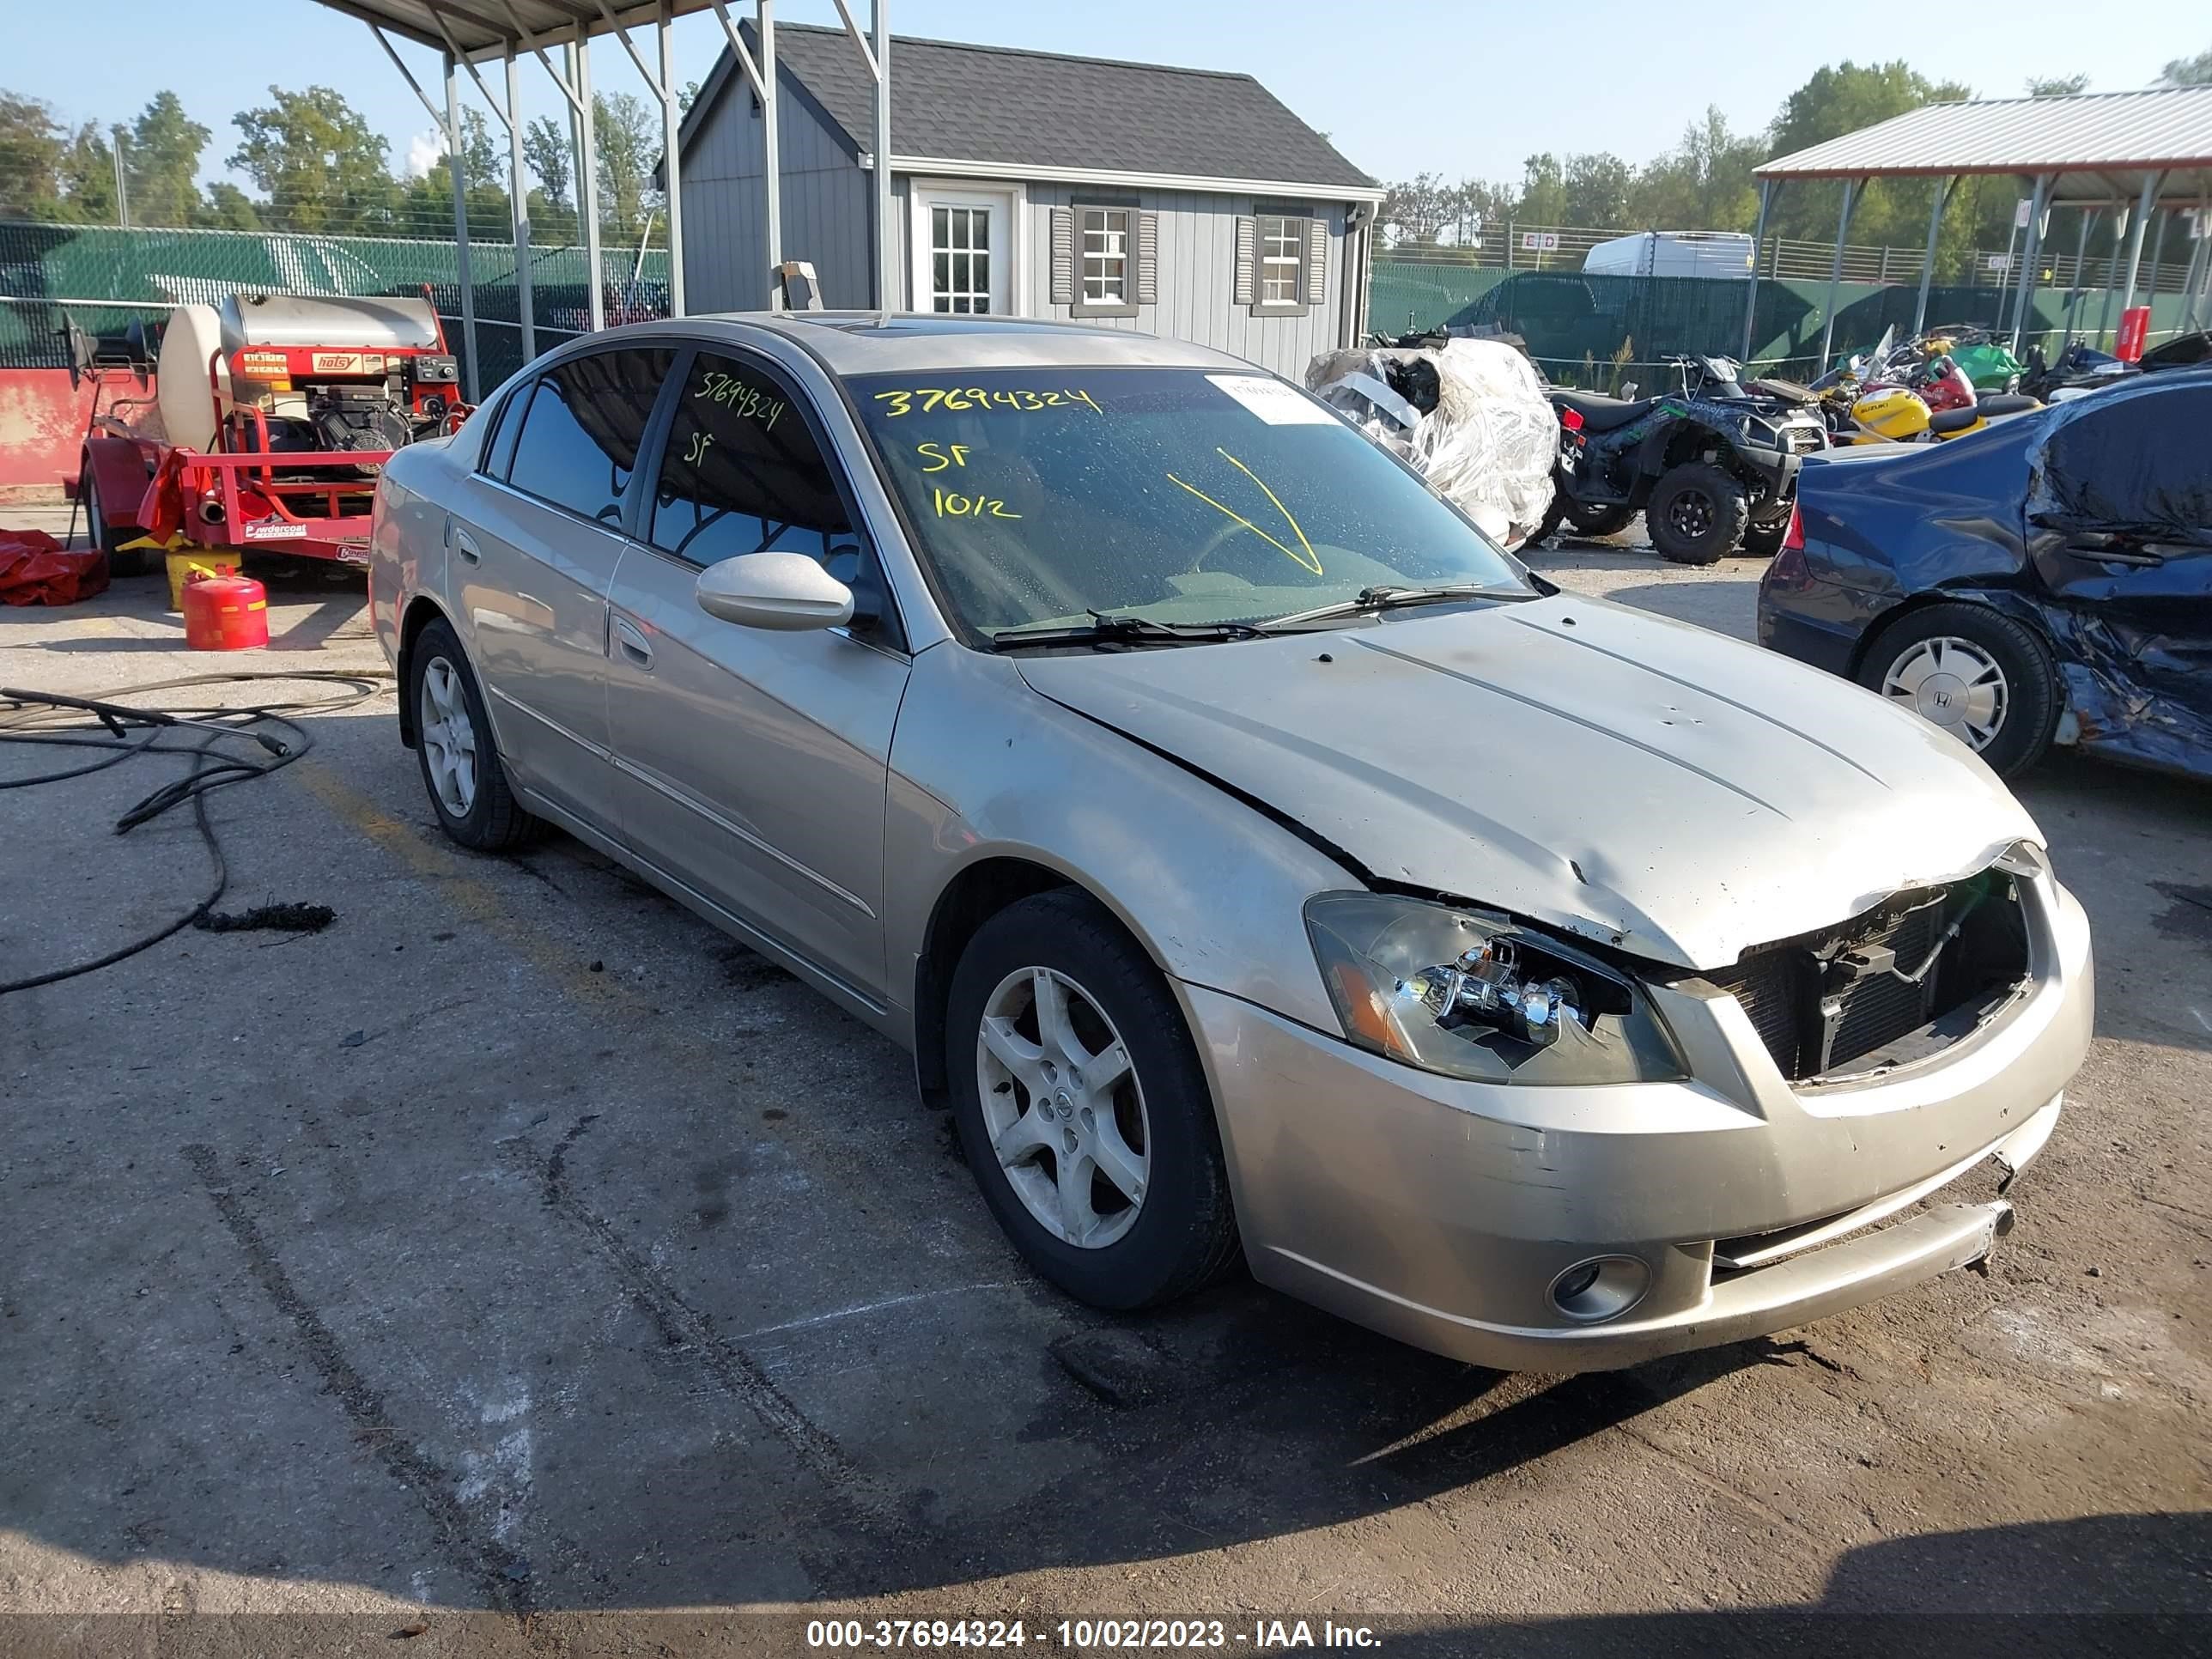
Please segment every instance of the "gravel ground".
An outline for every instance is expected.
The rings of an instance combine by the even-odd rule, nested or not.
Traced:
[[[2058,759],[2021,789],[2098,928],[2100,1035],[2052,1146],[2014,1190],[2021,1223],[1988,1265],[1802,1331],[1608,1376],[1497,1376],[1408,1351],[1238,1281],[1155,1318],[1103,1319],[1038,1286],[1001,1242],[900,1053],[574,843],[483,860],[442,841],[385,692],[303,720],[315,750],[276,777],[213,799],[232,881],[224,908],[301,901],[337,913],[319,934],[186,932],[111,970],[0,1000],[0,1649],[137,1651],[802,1651],[805,1616],[1023,1618],[1031,1638],[1076,1614],[1223,1619],[1226,1646],[1256,1645],[1268,1617],[1375,1625],[1396,1651],[1717,1651],[1798,1640],[1808,1610],[1887,1650],[2178,1651],[2212,1613],[2212,1220],[2204,1103],[2212,1094],[2212,819],[2202,787]],[[184,813],[118,839],[106,826],[176,766],[144,759],[64,785],[0,793],[0,979],[108,950],[187,907],[204,890],[206,856]],[[72,610],[0,611],[0,684],[107,696],[243,660],[188,656],[149,580]],[[1562,584],[1746,635],[1758,566],[1677,570],[1624,539],[1536,556]],[[380,670],[355,581],[279,579],[258,672]],[[153,695],[241,705],[269,686]],[[0,779],[34,769],[0,750]]]

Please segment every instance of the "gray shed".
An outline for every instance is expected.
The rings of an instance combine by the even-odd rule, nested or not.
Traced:
[[[1373,221],[1382,191],[1250,76],[895,36],[890,47],[892,188],[903,291],[890,296],[894,307],[1070,319],[1160,334],[1226,350],[1294,377],[1317,352],[1356,343],[1363,329]],[[871,252],[872,79],[849,39],[839,29],[780,24],[775,29],[783,257],[812,263],[826,307],[878,306]],[[684,122],[679,140],[688,301],[693,312],[759,308],[768,302],[762,105],[726,48]],[[750,21],[739,26],[757,58]]]

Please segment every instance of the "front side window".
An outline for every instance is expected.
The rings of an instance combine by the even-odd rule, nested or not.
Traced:
[[[1264,307],[1293,307],[1301,304],[1308,220],[1292,217],[1264,215],[1257,219],[1259,303]]]
[[[939,204],[932,207],[931,256],[932,282],[931,308],[937,313],[982,313],[991,311],[992,209],[985,206]]]
[[[1082,210],[1081,284],[1082,304],[1095,307],[1117,307],[1127,304],[1130,289],[1128,277],[1132,211],[1124,208],[1088,208]]]
[[[974,636],[1051,622],[1082,624],[1094,611],[1175,623],[1255,622],[1350,599],[1367,588],[1468,583],[1520,596],[1528,592],[1516,566],[1453,508],[1324,405],[1272,375],[1188,368],[1066,368],[923,373],[853,378],[850,389],[951,620]]]
[[[649,536],[652,545],[702,567],[732,556],[768,550],[799,552],[821,562],[841,580],[852,581],[858,564],[858,542],[822,451],[785,388],[757,369],[732,358],[701,352],[680,391],[655,489]]]
[[[622,503],[653,406],[672,366],[672,353],[665,348],[599,352],[571,360],[547,372],[537,383],[522,417],[507,481],[513,487],[589,519],[609,524],[620,523]]]

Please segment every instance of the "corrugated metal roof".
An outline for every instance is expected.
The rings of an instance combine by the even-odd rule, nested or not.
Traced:
[[[593,0],[316,0],[317,3],[441,51],[446,48],[447,36],[473,59],[496,54],[504,48],[528,51],[517,26],[544,45],[607,34],[612,29]],[[654,0],[610,0],[617,20],[626,30],[650,29],[658,15]],[[672,0],[672,15],[684,15],[708,9],[713,0]]]
[[[1765,179],[1988,173],[2099,175],[2109,186],[2139,188],[2144,174],[2161,169],[2191,176],[2168,179],[2163,198],[2195,200],[2212,173],[2212,85],[2131,92],[1934,104],[1765,163],[1755,173]],[[2117,192],[2108,186],[2094,192],[2105,198]]]

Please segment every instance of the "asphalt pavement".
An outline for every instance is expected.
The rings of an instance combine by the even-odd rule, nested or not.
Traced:
[[[295,715],[313,750],[275,775],[210,798],[231,884],[222,910],[301,902],[336,912],[321,933],[185,931],[114,968],[0,1000],[0,1647],[136,1651],[700,1652],[803,1640],[807,1619],[1023,1620],[1029,1646],[1079,1616],[1223,1620],[1224,1647],[1263,1645],[1268,1619],[1369,1626],[1400,1651],[1771,1649],[1810,1611],[1902,1651],[1912,1638],[2064,1652],[2195,1629],[2212,1610],[2212,793],[2060,756],[2021,787],[2097,929],[2100,1035],[2051,1146],[2013,1189],[2021,1223],[1987,1265],[1803,1330],[1609,1375],[1504,1376],[1406,1349],[1238,1280],[1158,1316],[1108,1318],[1034,1281],[1000,1237],[899,1051],[592,853],[562,838],[511,858],[469,855],[436,831],[386,685],[270,680],[137,693],[183,674],[381,672],[354,574],[272,576],[270,650],[227,658],[189,653],[152,578],[64,611],[0,611],[0,684],[163,706],[346,698]],[[210,868],[188,811],[118,836],[112,820],[181,767],[148,757],[61,784],[0,791],[0,981],[116,949],[193,904]],[[1557,581],[1741,635],[1749,632],[1756,562],[1680,571],[1624,539],[1534,556]],[[54,763],[0,745],[0,781]]]

